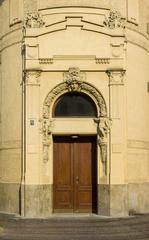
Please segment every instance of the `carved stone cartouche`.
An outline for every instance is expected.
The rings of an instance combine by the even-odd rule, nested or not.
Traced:
[[[27,14],[24,21],[24,26],[27,28],[40,28],[44,26],[45,24],[45,22],[43,20],[41,15],[37,12],[33,12],[31,13],[27,13]]]
[[[115,10],[110,10],[109,15],[105,17],[105,19],[103,23],[105,26],[111,29],[113,29],[117,28],[124,27],[124,19],[122,17],[120,12]]]

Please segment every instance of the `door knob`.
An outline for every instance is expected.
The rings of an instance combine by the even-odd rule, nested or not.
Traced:
[[[77,185],[79,182],[79,177],[77,175],[76,180]]]

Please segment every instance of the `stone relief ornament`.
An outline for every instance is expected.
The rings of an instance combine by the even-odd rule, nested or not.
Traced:
[[[109,14],[107,15],[109,16],[105,16],[105,19],[103,23],[105,26],[111,29],[120,28],[120,27],[124,27],[124,19],[122,17],[120,12],[115,10],[110,10]]]
[[[111,120],[105,117],[100,117],[99,124],[99,136],[100,142],[105,143],[103,142],[107,142],[107,136],[110,130],[111,126]]]
[[[26,84],[31,85],[39,85],[40,81],[40,79],[41,71],[37,70],[33,70],[35,71],[26,71],[25,74],[26,80]]]
[[[39,64],[53,64],[53,58],[40,58],[39,60]]]
[[[83,80],[85,80],[85,73],[81,73],[79,68],[75,67],[71,67],[73,68],[69,68],[69,71],[65,73],[64,74],[64,81],[66,82],[68,90],[71,91],[81,91],[82,87]]]
[[[110,58],[96,58],[96,64],[110,64]]]
[[[102,95],[95,87],[88,83],[81,80],[81,88],[77,86],[80,85],[76,82],[76,86],[71,86],[71,83],[68,84],[68,82],[73,78],[68,78],[69,74],[68,75],[64,73],[64,79],[65,81],[59,84],[54,88],[50,91],[46,98],[44,102],[43,111],[43,118],[48,118],[49,116],[49,108],[52,103],[56,97],[57,98],[60,94],[61,95],[73,89],[78,89],[78,91],[84,92],[92,96],[95,100],[97,104],[99,111],[99,115],[103,117],[106,117],[107,115],[107,109],[105,101]],[[78,73],[77,75],[77,79],[81,79],[79,78],[78,77]],[[84,74],[82,77],[83,77],[84,80]],[[76,77],[75,76],[75,81],[76,81]]]
[[[110,85],[124,85],[124,80],[125,70],[108,70],[107,73],[108,76],[110,81]]]
[[[41,15],[37,12],[33,12],[31,13],[27,13],[26,17],[24,21],[24,24],[26,28],[40,28],[44,26],[45,24],[45,22],[43,20]]]
[[[58,98],[61,95],[67,92],[72,91],[80,91],[90,95],[93,96],[98,107],[98,111],[100,116],[106,118],[107,114],[107,109],[105,101],[102,95],[95,87],[88,83],[82,80],[85,80],[85,74],[80,72],[79,68],[70,68],[68,72],[64,73],[64,80],[63,82],[59,84],[50,91],[45,99],[43,107],[42,119],[40,119],[40,132],[43,136],[43,160],[46,164],[49,158],[48,154],[49,150],[49,146],[51,143],[52,132],[53,124],[53,120],[49,120],[50,116],[50,107],[54,100]],[[104,126],[103,129],[105,129]]]
[[[97,123],[97,130],[98,142],[101,152],[101,160],[103,164],[103,169],[105,176],[107,173],[107,150],[108,138],[108,134],[109,134],[112,123],[111,119],[110,119],[106,117],[99,117],[94,119],[95,123]]]
[[[99,143],[107,143],[107,137],[109,132],[111,128],[112,122],[112,120],[107,117],[100,117],[98,118],[94,118],[94,122],[97,123],[98,130],[97,130],[99,141]]]
[[[46,118],[41,118],[43,119],[39,119],[40,125],[40,132],[43,136],[43,162],[46,163],[48,162],[49,158],[49,147],[51,143],[52,132],[53,124],[53,120]]]

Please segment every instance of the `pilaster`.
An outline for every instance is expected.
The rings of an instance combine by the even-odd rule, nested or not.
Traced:
[[[40,147],[39,142],[39,109],[40,103],[39,105],[40,89],[40,78],[41,72],[37,70],[30,70],[32,71],[27,71],[25,75],[26,77],[26,117],[25,115],[26,121],[26,185],[27,183],[34,184],[39,184],[39,165],[40,167],[39,158],[40,154],[39,151]]]
[[[125,117],[126,119],[125,112],[125,88],[124,79],[125,71],[122,69],[115,70],[111,69],[113,70],[108,70],[107,72],[109,79],[109,105],[110,112],[109,114],[112,121],[111,134],[111,163],[110,180],[111,184],[120,183],[118,184],[123,184],[124,182],[124,162],[125,142],[126,142],[125,135]]]
[[[112,125],[110,135],[110,147],[111,145],[110,154],[110,186],[109,190],[110,198],[110,215],[127,215],[127,193],[125,183],[125,168],[126,146],[126,105],[125,100],[126,102],[125,87],[125,70],[121,69],[113,69],[107,71],[109,79],[109,102],[110,112],[109,114],[112,121]]]

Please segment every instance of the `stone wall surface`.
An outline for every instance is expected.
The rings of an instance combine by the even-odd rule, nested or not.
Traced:
[[[10,1],[2,1],[0,8],[0,77],[0,136],[0,197],[0,211],[4,212],[20,214],[20,198],[21,164],[21,98],[21,92],[22,70],[21,42],[22,40],[22,30],[19,24],[11,27],[10,24]]]

